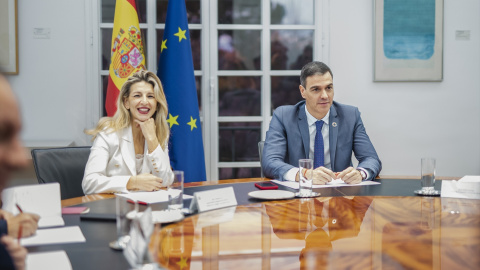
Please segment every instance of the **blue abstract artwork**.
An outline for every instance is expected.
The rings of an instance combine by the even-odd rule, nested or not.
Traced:
[[[425,60],[429,59],[434,55],[435,35],[435,0],[384,0],[384,10],[383,49],[385,57],[392,59],[416,59]]]

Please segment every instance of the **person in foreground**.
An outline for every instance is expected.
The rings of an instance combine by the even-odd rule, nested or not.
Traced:
[[[300,172],[298,166],[299,159],[309,158],[314,160],[314,168],[312,174],[313,184],[325,184],[333,179],[341,179],[345,182],[351,184],[359,183],[363,180],[373,180],[381,170],[381,162],[365,130],[358,108],[333,101],[334,94],[333,75],[329,67],[321,62],[312,62],[307,64],[302,68],[299,87],[301,95],[305,100],[293,105],[281,106],[275,110],[266,137],[262,158],[262,167],[266,177],[282,180],[298,181]],[[352,151],[359,162],[357,168],[352,167]],[[308,172],[303,170],[302,175]]]
[[[113,117],[105,117],[100,120],[95,129],[86,131],[87,134],[92,135],[94,140],[90,155],[86,165],[82,186],[85,194],[100,193],[111,193],[131,191],[155,191],[169,184],[173,179],[168,152],[169,127],[166,121],[168,111],[166,99],[160,80],[154,73],[143,70],[133,74],[122,87],[117,102],[117,110]]]
[[[19,110],[14,96],[6,79],[0,74],[0,196],[12,172],[23,167],[27,164],[27,160],[24,150],[20,141],[20,135],[21,123]],[[24,269],[27,250],[19,244],[16,238],[29,236],[35,233],[38,224],[39,216],[35,214],[23,213],[15,216],[6,211],[0,210],[0,269]]]

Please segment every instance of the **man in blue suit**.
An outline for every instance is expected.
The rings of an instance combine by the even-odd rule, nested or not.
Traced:
[[[381,162],[365,130],[358,108],[333,101],[334,94],[333,81],[333,75],[329,67],[321,62],[312,62],[307,64],[302,68],[299,88],[302,96],[305,100],[293,105],[281,106],[275,110],[266,137],[262,158],[262,165],[265,176],[280,180],[299,181],[298,159],[314,159],[318,167],[314,166],[312,174],[313,184],[325,184],[333,179],[341,179],[345,182],[351,184],[359,183],[363,180],[373,180],[381,170]],[[353,168],[351,159],[352,151],[359,162],[357,168]],[[300,173],[306,174],[306,170]]]

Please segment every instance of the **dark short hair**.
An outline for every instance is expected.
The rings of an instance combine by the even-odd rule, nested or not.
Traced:
[[[317,61],[313,61],[304,65],[301,71],[300,80],[300,84],[304,87],[306,87],[306,78],[314,75],[322,75],[328,72],[329,72],[333,80],[333,74],[331,70],[325,63]]]

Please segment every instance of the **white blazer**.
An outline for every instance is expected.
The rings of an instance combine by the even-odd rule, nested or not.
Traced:
[[[135,153],[131,126],[121,130],[109,133],[105,131],[100,132],[95,139],[86,166],[84,176],[82,183],[82,187],[85,194],[102,193],[127,192],[126,186],[131,176],[137,175],[135,159]],[[148,153],[148,148],[146,143],[145,146],[143,165],[141,173],[150,173],[162,179],[164,187],[173,181],[173,173],[170,166],[170,162],[167,147],[164,152],[160,145],[151,153]]]

